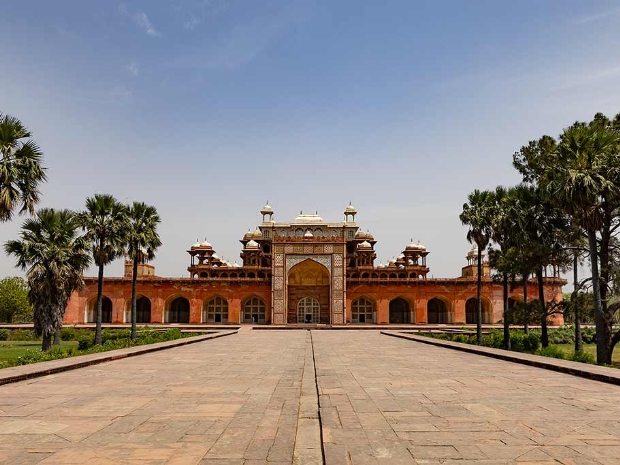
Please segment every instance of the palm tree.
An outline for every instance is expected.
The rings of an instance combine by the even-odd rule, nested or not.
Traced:
[[[76,213],[69,210],[57,210],[45,208],[38,211],[35,218],[26,220],[22,227],[19,240],[8,241],[5,245],[6,254],[17,257],[17,265],[23,270],[27,269],[26,274],[30,289],[28,295],[34,311],[34,328],[37,335],[43,337],[42,351],[50,350],[53,334],[62,327],[62,322],[67,303],[72,293],[82,285],[82,273],[90,265],[90,258],[87,253],[88,243],[83,236],[78,235],[81,224]]]
[[[477,311],[477,344],[482,345],[482,302],[481,298],[482,280],[482,253],[488,244],[491,233],[490,225],[491,221],[491,210],[493,193],[489,191],[480,191],[476,190],[468,195],[468,202],[463,205],[463,210],[459,217],[463,225],[469,226],[467,237],[468,242],[477,244],[477,302],[478,306]]]
[[[601,287],[599,267],[599,253],[597,233],[603,229],[605,222],[605,211],[604,205],[609,198],[620,194],[620,166],[616,152],[620,142],[618,134],[604,126],[596,124],[587,125],[579,123],[564,130],[557,151],[557,161],[552,169],[546,170],[541,179],[541,186],[546,192],[587,234],[591,266],[597,341],[597,363],[602,364],[610,363],[610,355],[604,311],[601,300]]]
[[[95,344],[101,345],[102,303],[104,267],[123,254],[123,249],[127,223],[125,206],[117,201],[111,194],[96,194],[86,199],[86,210],[80,215],[83,229],[85,229],[87,238],[90,242],[92,256],[95,264],[98,268],[98,281]]]
[[[42,153],[40,149],[32,139],[23,140],[31,137],[31,133],[25,128],[19,119],[0,113],[0,222],[11,220],[14,211],[20,205],[19,214],[27,213],[34,214],[34,206],[39,200],[38,185],[46,180],[45,168],[41,166]]]
[[[137,271],[138,265],[154,258],[156,249],[161,246],[161,241],[157,232],[157,226],[160,222],[160,218],[155,207],[139,202],[133,202],[133,205],[127,207],[127,212],[128,224],[126,238],[126,243],[127,255],[132,261],[132,282],[131,321],[132,327],[131,336],[132,340],[136,340],[136,325],[137,319],[136,312],[136,297]]]

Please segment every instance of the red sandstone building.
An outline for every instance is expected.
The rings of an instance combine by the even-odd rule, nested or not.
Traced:
[[[241,240],[243,265],[237,265],[221,260],[209,242],[195,243],[188,251],[190,257],[189,278],[168,278],[156,276],[152,265],[140,265],[138,281],[137,321],[141,324],[233,324],[246,323],[279,325],[294,324],[450,324],[476,323],[476,252],[474,247],[467,256],[467,264],[457,278],[428,279],[427,250],[422,244],[409,243],[398,257],[387,264],[375,265],[375,239],[370,233],[361,231],[355,222],[356,211],[351,205],[344,210],[344,221],[330,224],[317,215],[300,214],[291,224],[273,221],[273,209],[267,204],[261,211],[263,223],[253,232],[248,232]],[[103,323],[129,323],[131,303],[131,262],[125,264],[125,277],[105,278],[103,288]],[[86,286],[71,297],[64,319],[65,324],[93,323],[96,304],[97,278],[85,278]],[[485,262],[483,277],[483,323],[501,322],[503,312],[502,285],[491,281],[489,266]],[[561,300],[564,280],[555,273],[545,281],[546,300]],[[537,287],[532,280],[527,289],[531,299],[537,298]],[[511,302],[523,300],[520,288],[510,293]],[[561,323],[561,317],[556,317],[555,323]]]

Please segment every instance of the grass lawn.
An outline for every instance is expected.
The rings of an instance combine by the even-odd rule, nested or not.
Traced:
[[[31,349],[41,349],[41,341],[0,341],[0,362],[13,360],[25,354],[26,350]],[[78,348],[78,341],[61,341],[61,348]]]
[[[561,349],[568,356],[572,355],[574,351],[574,344],[556,344],[555,346]],[[612,361],[613,366],[620,369],[620,348],[617,347],[613,352]],[[583,346],[584,352],[588,352],[596,357],[596,344],[584,344]]]

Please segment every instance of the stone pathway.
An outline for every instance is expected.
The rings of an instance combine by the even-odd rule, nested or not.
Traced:
[[[375,332],[351,332],[313,331],[327,463],[380,464],[442,463],[455,465],[523,463],[579,465],[620,463],[620,387],[541,369],[380,335]]]
[[[510,463],[565,464],[620,464],[620,387],[526,366],[380,335],[378,331],[298,331],[244,331],[227,337],[12,384],[0,386],[0,462],[14,464],[128,463],[205,464],[311,464],[323,462],[316,401],[320,401],[325,460],[329,464],[503,464]]]
[[[210,464],[256,464],[260,463],[291,464],[293,456],[306,347],[310,347],[310,333],[306,331],[267,332],[252,331],[223,338],[0,387],[0,462],[14,464],[40,463],[45,464],[67,464],[78,463],[101,464],[125,463]]]

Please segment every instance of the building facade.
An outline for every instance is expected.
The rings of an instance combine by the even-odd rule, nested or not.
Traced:
[[[370,232],[362,232],[355,222],[356,210],[351,204],[344,210],[344,221],[329,223],[316,214],[301,214],[291,222],[275,222],[272,206],[266,205],[261,211],[262,221],[255,231],[246,233],[242,238],[241,265],[230,263],[219,258],[211,244],[206,241],[192,245],[189,251],[189,278],[168,278],[156,276],[154,267],[148,264],[140,265],[138,271],[137,321],[141,324],[270,324],[275,325],[308,324],[340,325],[349,324],[468,324],[476,322],[477,249],[473,248],[467,256],[467,264],[456,278],[428,278],[427,249],[419,243],[410,242],[399,255],[385,264],[376,264],[375,239]],[[130,323],[131,293],[131,263],[126,261],[124,277],[105,278],[103,288],[103,322],[108,323]],[[65,324],[78,324],[94,322],[97,292],[97,278],[85,278],[85,287],[71,296],[65,315]],[[499,323],[503,316],[502,285],[491,280],[489,264],[483,265],[483,323]],[[553,276],[545,278],[545,301],[561,300],[564,281],[555,270]],[[510,292],[510,305],[523,300],[522,284]],[[528,283],[528,295],[531,300],[538,298],[538,288],[533,280]],[[555,324],[563,323],[560,314],[550,319]]]

